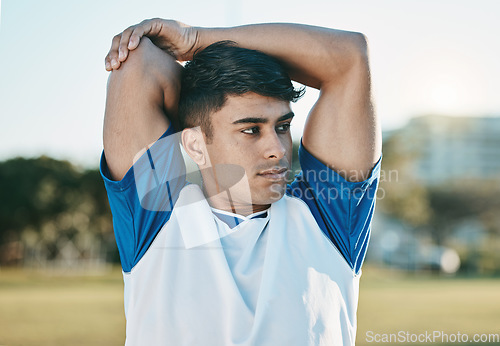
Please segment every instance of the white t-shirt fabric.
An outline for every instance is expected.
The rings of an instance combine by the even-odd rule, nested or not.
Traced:
[[[127,324],[127,345],[344,345],[353,345],[355,340],[359,274],[355,275],[340,253],[332,249],[332,244],[318,226],[305,203],[299,199],[287,196],[272,205],[266,218],[249,218],[232,229],[213,214],[199,187],[192,184],[183,188],[177,202],[183,206],[174,209],[171,218],[160,231],[147,252],[130,273],[124,274]],[[194,203],[185,202],[186,198],[199,201]]]
[[[113,216],[114,229],[123,270],[125,291],[126,345],[354,345],[356,335],[356,315],[361,267],[368,244],[380,169],[380,159],[365,181],[357,183],[348,182],[317,160],[301,145],[299,152],[302,171],[288,188],[286,195],[266,211],[246,217],[211,209],[198,185],[186,183],[184,165],[177,140],[171,127],[134,165],[121,181],[112,181],[103,153],[101,160],[101,173],[106,187]],[[235,219],[234,225],[222,219]]]

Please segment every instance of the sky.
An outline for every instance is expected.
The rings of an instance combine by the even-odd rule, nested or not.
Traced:
[[[361,0],[353,1],[321,0],[215,0],[209,1],[105,0],[70,1],[66,0],[2,0],[0,7],[0,161],[17,156],[33,157],[45,155],[68,160],[85,167],[97,167],[102,148],[102,126],[108,73],[104,68],[104,58],[109,49],[112,37],[126,28],[147,18],[172,18],[194,26],[217,27],[266,22],[293,22],[361,32],[369,39],[371,73],[375,106],[384,130],[394,129],[404,125],[411,117],[432,113],[460,116],[500,116],[500,20],[500,0],[423,0],[415,1],[393,0]],[[295,139],[299,139],[304,121],[319,92],[308,87],[305,97],[292,107],[296,115],[291,131]]]

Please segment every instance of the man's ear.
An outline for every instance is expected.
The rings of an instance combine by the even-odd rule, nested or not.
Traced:
[[[210,164],[203,135],[200,127],[195,127],[193,128],[187,128],[182,131],[181,138],[183,147],[186,152],[197,165],[201,167]]]

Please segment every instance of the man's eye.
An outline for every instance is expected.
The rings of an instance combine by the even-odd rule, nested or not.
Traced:
[[[285,133],[289,131],[291,124],[289,123],[283,123],[285,124],[281,124],[278,126],[276,128],[278,132]]]
[[[246,129],[242,131],[243,133],[248,134],[255,134],[259,133],[259,128],[257,127],[251,127],[253,128]]]

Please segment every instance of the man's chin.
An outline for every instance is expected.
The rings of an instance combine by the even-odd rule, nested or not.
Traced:
[[[265,193],[261,194],[260,195],[259,197],[254,199],[254,204],[271,204],[280,200],[284,195],[286,191],[286,184],[284,183],[277,183],[272,185],[271,185],[270,189]]]

